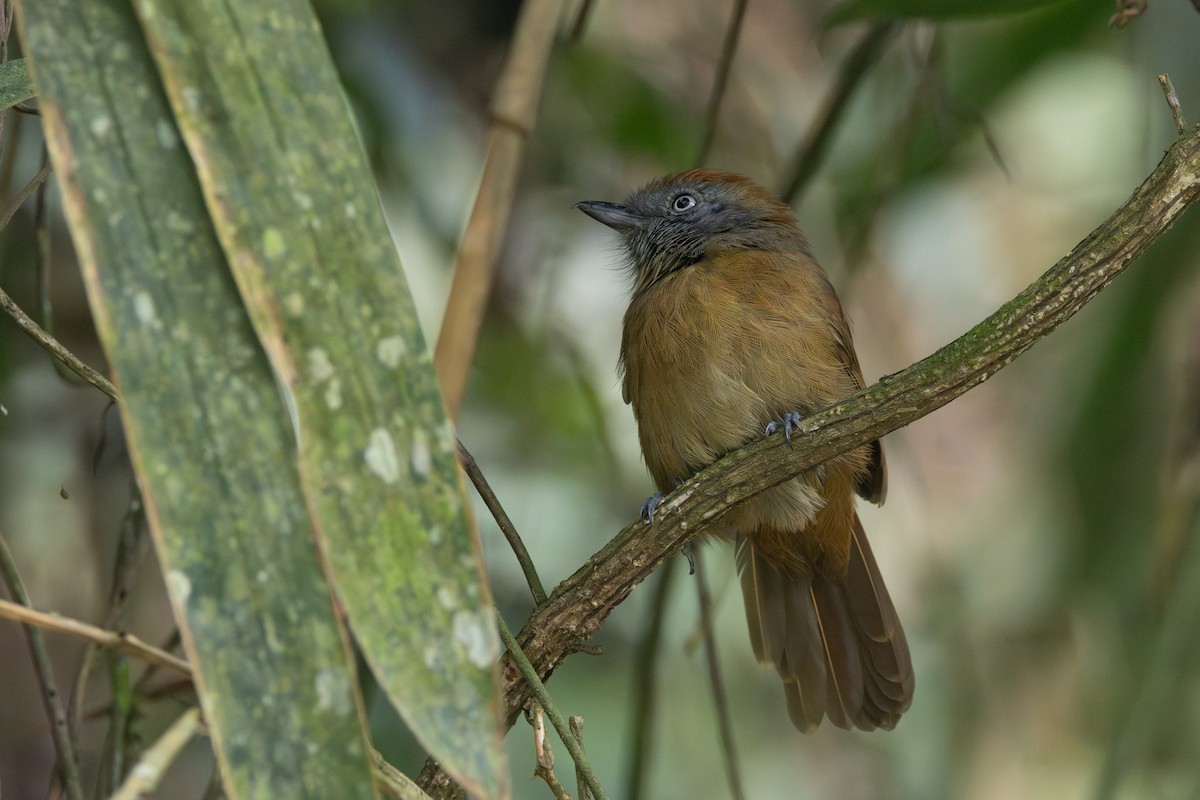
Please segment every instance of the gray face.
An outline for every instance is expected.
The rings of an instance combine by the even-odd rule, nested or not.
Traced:
[[[694,172],[655,181],[632,193],[620,204],[592,201],[577,203],[576,207],[622,234],[637,293],[668,274],[696,263],[717,250],[779,246],[784,235],[792,235],[802,245],[803,240],[788,209],[764,191],[744,179],[732,180],[718,173],[718,180],[699,177],[713,173]]]

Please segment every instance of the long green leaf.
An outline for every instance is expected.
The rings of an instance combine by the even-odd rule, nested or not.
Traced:
[[[251,320],[296,411],[301,475],[319,522],[319,549],[327,558],[353,631],[378,679],[420,740],[470,792],[487,797],[506,797],[508,781],[497,712],[495,662],[500,648],[476,542],[472,541],[452,430],[446,419],[431,362],[347,104],[312,10],[304,0],[134,0],[188,148],[196,163],[208,206]]]
[[[230,798],[374,798],[363,715],[349,646],[315,554],[288,415],[240,301],[136,21],[125,0],[31,0],[20,7],[24,45],[31,56],[45,127],[98,330],[122,393],[121,411],[163,569]]]

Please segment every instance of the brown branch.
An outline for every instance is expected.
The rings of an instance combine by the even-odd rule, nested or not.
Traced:
[[[568,720],[570,731],[572,736],[576,741],[582,751],[584,748],[583,734],[584,718],[580,715],[571,715]],[[576,771],[578,800],[594,800],[585,775],[578,769]]]
[[[435,366],[450,418],[455,420],[462,399],[491,283],[493,267],[501,248],[516,190],[517,179],[525,144],[534,126],[545,70],[554,42],[554,36],[562,9],[562,0],[528,0],[523,3],[511,49],[496,90],[484,169],[471,213],[456,250],[452,285],[436,347]]]
[[[547,603],[532,615],[518,637],[519,645],[544,679],[580,644],[594,635],[606,618],[649,574],[707,526],[737,504],[831,458],[909,424],[935,410],[988,379],[1077,312],[1162,236],[1200,193],[1200,130],[1194,129],[1174,143],[1155,170],[1113,215],[1035,282],[975,328],[927,358],[806,419],[789,445],[779,434],[755,442],[720,459],[669,494],[656,509],[655,523],[633,522],[555,589]],[[508,657],[502,659],[504,702],[509,726],[530,698],[529,687]],[[422,775],[423,785],[433,798],[443,797],[448,780],[429,764]]]
[[[29,317],[11,298],[7,293],[0,289],[0,306],[17,324],[32,339],[55,358],[93,386],[99,389],[115,401],[119,399],[116,388],[108,379],[92,368],[84,363]]]
[[[554,770],[554,759],[552,745],[546,734],[546,730],[543,709],[536,702],[532,704],[529,719],[534,738],[535,760],[534,776],[542,779],[557,800],[572,800],[558,778]]]
[[[30,626],[72,635],[88,640],[102,647],[115,649],[154,665],[166,668],[190,678],[192,674],[191,667],[186,661],[146,643],[131,634],[114,632],[54,613],[37,611],[23,604],[0,599],[0,618],[14,620]]]

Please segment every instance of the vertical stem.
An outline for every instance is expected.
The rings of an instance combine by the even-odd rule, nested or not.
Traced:
[[[83,793],[78,773],[74,744],[70,736],[67,720],[56,684],[51,663],[40,629],[28,624],[23,625],[42,692],[43,703],[50,722],[52,736],[57,753],[58,768],[67,797],[71,800],[83,800]],[[13,601],[27,607],[32,607],[6,542],[0,534],[0,569]]]
[[[505,233],[516,190],[519,169],[526,142],[534,126],[546,65],[549,60],[563,0],[524,0],[510,52],[498,82],[484,168],[476,198],[456,252],[452,285],[435,351],[435,367],[451,420],[457,418],[492,280],[493,267],[505,237]]]
[[[607,796],[581,747],[572,734],[566,721],[557,709],[536,670],[516,641],[511,631],[497,611],[497,623],[501,638],[518,669],[528,683],[538,702],[542,707],[575,763],[577,770],[582,773],[596,800],[607,800]]]
[[[735,0],[732,15],[726,34],[715,78],[708,105],[704,135],[696,160],[696,166],[702,166],[706,162],[710,153],[718,124],[720,107],[724,96],[737,47],[744,18],[748,0]]]
[[[730,787],[731,796],[737,800],[745,800],[732,727],[732,723],[720,668],[713,627],[713,614],[711,598],[699,548],[692,551],[695,563],[695,578],[700,609],[701,626],[705,655],[708,667],[723,755]]]
[[[643,793],[653,740],[650,735],[656,707],[655,682],[656,667],[660,649],[667,603],[676,570],[677,559],[672,558],[662,566],[652,600],[650,622],[638,646],[634,669],[635,673],[633,731],[630,737],[631,765],[624,795],[630,800],[641,800]]]

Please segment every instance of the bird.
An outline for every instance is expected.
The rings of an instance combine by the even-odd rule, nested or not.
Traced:
[[[632,295],[624,317],[619,362],[623,399],[632,406],[644,461],[659,491],[642,508],[649,520],[661,495],[725,454],[779,430],[789,439],[804,418],[863,388],[864,381],[847,320],[834,289],[788,205],[744,175],[708,169],[695,169],[655,179],[618,202],[582,201],[575,207],[619,233],[632,280]],[[752,649],[760,662],[775,669],[783,682],[789,719],[803,733],[814,731],[825,717],[841,729],[892,730],[913,701],[914,675],[907,640],[856,511],[855,494],[881,505],[888,485],[882,443],[873,440],[731,508],[715,527],[716,536],[733,540]]]

